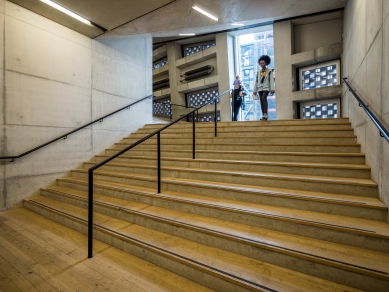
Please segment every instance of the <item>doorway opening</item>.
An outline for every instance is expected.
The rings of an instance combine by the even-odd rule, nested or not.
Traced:
[[[256,75],[259,69],[258,60],[261,55],[267,55],[272,59],[268,69],[275,69],[274,50],[273,26],[269,25],[258,28],[240,32],[240,34],[235,36],[235,61],[236,75],[239,75],[245,89],[246,95],[244,99],[244,104],[241,108],[239,116],[239,120],[244,121],[251,121],[260,120],[262,117],[262,112],[260,102],[259,100],[254,100],[252,96]],[[276,120],[276,95],[268,95],[268,120]]]

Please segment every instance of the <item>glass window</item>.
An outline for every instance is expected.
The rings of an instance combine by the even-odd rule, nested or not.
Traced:
[[[274,70],[274,41],[273,32],[272,28],[266,31],[256,33],[241,35],[236,38],[238,55],[236,56],[239,70],[238,71],[244,86],[251,94],[253,92],[255,81],[255,77],[259,68],[257,61],[261,55],[269,55],[271,59],[271,64],[267,67]],[[249,96],[244,99],[245,103],[244,110],[241,111],[241,120],[258,120],[263,117],[259,100],[253,100],[251,96]],[[272,96],[268,95],[268,112],[269,120],[273,120],[276,119],[276,95]],[[309,88],[309,83],[307,85]]]

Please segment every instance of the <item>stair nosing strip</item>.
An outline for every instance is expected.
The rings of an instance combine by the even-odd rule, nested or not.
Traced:
[[[387,207],[370,206],[365,203],[357,202],[352,202],[344,200],[329,199],[317,198],[313,198],[309,196],[305,196],[289,194],[278,191],[259,190],[251,187],[252,186],[246,186],[238,188],[236,187],[225,185],[225,183],[220,184],[199,182],[192,182],[180,179],[180,178],[173,179],[164,177],[166,178],[162,178],[162,183],[167,183],[179,185],[188,185],[196,187],[201,187],[205,188],[218,189],[231,191],[233,190],[238,192],[253,193],[259,193],[265,196],[274,196],[282,198],[302,200],[306,200],[332,204],[337,204],[337,203],[350,206],[361,207],[366,207],[370,209],[387,210]],[[133,179],[138,179],[155,182],[156,179],[142,175],[125,175]]]
[[[229,211],[233,211],[241,213],[245,213],[249,215],[255,215],[276,220],[276,219],[294,223],[294,222],[298,222],[305,225],[311,225],[308,223],[312,223],[324,228],[335,230],[342,230],[358,234],[362,234],[366,233],[372,236],[380,238],[389,238],[388,236],[378,234],[374,231],[349,227],[340,226],[340,225],[322,223],[309,220],[297,219],[290,217],[275,215],[268,214],[263,212],[249,211],[242,209],[235,208],[229,207],[222,207],[212,204],[200,203],[193,201],[173,198],[165,196],[154,196],[156,195],[146,193],[136,194],[134,190],[128,190],[128,192],[131,191],[136,195],[143,195],[155,198],[160,198],[172,201],[182,202],[211,208],[215,209],[215,208],[224,210]],[[95,185],[103,188],[126,192],[126,190],[109,186],[98,184]],[[136,192],[141,192],[137,190]]]
[[[239,177],[254,178],[260,179],[267,178],[278,180],[297,181],[301,181],[313,183],[326,183],[334,185],[343,185],[365,187],[374,188],[378,188],[377,184],[363,184],[348,180],[346,179],[351,179],[346,177],[345,181],[339,182],[335,180],[329,180],[316,177],[312,178],[306,177],[300,177],[305,175],[300,175],[297,177],[290,176],[290,174],[278,173],[239,173],[236,171],[232,172],[228,172],[220,170],[204,170],[197,168],[195,169],[186,167],[182,167],[176,168],[166,166],[161,168],[161,170],[173,171],[177,171],[192,172],[203,174],[216,173],[220,175],[227,175],[235,177]],[[100,170],[96,170],[95,173],[106,173],[104,174],[112,173],[116,176],[120,177],[123,172],[105,172]],[[149,165],[138,165],[136,166],[145,169],[156,169],[157,167]],[[76,169],[71,171],[83,170],[82,169]],[[109,163],[110,166],[116,163]],[[122,166],[116,165],[120,167],[126,167]]]
[[[122,210],[127,213],[134,214],[144,217],[148,218],[152,218],[158,221],[163,222],[167,222],[171,223],[176,226],[184,226],[188,227],[193,230],[203,230],[208,232],[214,235],[221,235],[235,239],[241,241],[254,244],[262,248],[270,250],[281,250],[286,251],[285,254],[298,254],[303,255],[308,257],[339,264],[350,267],[383,275],[389,275],[389,273],[378,270],[344,262],[329,258],[308,253],[301,251],[299,251],[289,248],[278,246],[274,244],[263,242],[265,241],[258,241],[251,239],[228,233],[186,223],[171,219],[135,210],[125,207],[120,207],[116,205],[108,203],[103,202],[98,200],[94,200],[94,203],[109,207],[107,208]],[[81,201],[87,202],[89,200],[81,196],[52,189],[46,189],[46,190],[62,195],[62,194],[66,196],[75,197]]]
[[[321,168],[326,169],[333,169],[333,168],[341,170],[371,170],[371,168],[365,165],[361,164],[350,164],[340,163],[336,164],[326,163],[296,162],[287,162],[269,161],[265,161],[235,160],[199,158],[194,160],[189,158],[181,157],[169,157],[165,156],[160,159],[167,161],[192,162],[217,163],[238,164],[236,165],[247,164],[260,166],[267,165],[282,167]],[[131,159],[138,159],[153,160],[157,160],[157,157],[151,156],[139,156],[124,155],[116,158]],[[109,158],[111,155],[104,155],[97,155],[94,157],[105,157]],[[126,163],[111,162],[107,164],[121,164],[125,165]],[[94,163],[93,161],[88,161],[87,164]],[[168,167],[175,167],[173,166],[165,166]]]
[[[247,154],[270,155],[280,155],[313,156],[334,156],[357,157],[364,157],[365,155],[361,153],[354,153],[350,152],[344,153],[338,153],[322,152],[324,153],[316,152],[290,152],[268,151],[267,152],[261,151],[257,151],[227,150],[221,151],[223,150],[196,150],[196,153],[217,153],[226,154],[224,153],[233,154]],[[168,149],[161,149],[161,152],[173,152],[192,153],[192,150]],[[144,152],[146,150],[137,149],[132,151]],[[118,149],[112,148],[108,148],[105,150],[113,151]]]

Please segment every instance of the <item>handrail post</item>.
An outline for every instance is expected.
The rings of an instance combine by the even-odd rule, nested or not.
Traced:
[[[158,167],[158,193],[161,193],[161,155],[160,138],[160,132],[158,132],[157,135],[157,157],[158,163],[157,161]]]
[[[192,145],[193,151],[193,159],[195,159],[195,113],[194,111],[192,115],[193,129]]]
[[[93,256],[93,169],[89,169],[88,172],[88,258],[92,258]]]
[[[215,137],[217,137],[217,100],[219,99],[216,99],[215,102],[214,114],[215,122]]]

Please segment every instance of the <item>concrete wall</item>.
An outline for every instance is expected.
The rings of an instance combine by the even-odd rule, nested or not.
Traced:
[[[389,129],[389,16],[389,1],[385,0],[355,0],[347,2],[344,17],[344,44],[343,65],[343,73],[369,105],[370,109],[382,120],[384,125]],[[378,130],[360,107],[353,96],[343,87],[343,115],[349,117],[358,137],[358,141],[362,146],[362,150],[366,155],[366,161],[372,170],[372,178],[379,186],[381,200],[389,207],[389,144],[379,134]]]
[[[305,66],[312,65],[327,61],[340,59],[343,49],[340,37],[342,12],[335,12],[311,17],[306,17],[290,21],[286,21],[275,23],[273,27],[274,33],[275,58],[276,68],[275,72],[277,101],[276,105],[277,115],[277,119],[292,119],[298,117],[298,104],[305,101],[311,101],[339,97],[342,95],[341,85],[337,86],[308,90],[300,91],[298,87],[298,69]],[[313,30],[317,29],[318,23],[322,24],[327,22],[336,27],[332,29],[333,35],[326,29],[322,38],[322,29],[319,30],[313,39]]]
[[[152,93],[151,84],[151,63],[152,40],[143,38],[115,40],[92,40],[60,25],[7,1],[0,0],[0,109],[1,145],[0,150],[2,156],[17,155],[91,121],[101,116]],[[69,136],[67,140],[62,140],[14,162],[0,162],[0,210],[21,206],[21,200],[33,194],[65,173],[143,125],[152,121],[151,99],[122,112],[100,123]]]
[[[341,42],[341,33],[342,35],[341,26],[341,19],[332,19],[334,20],[321,21],[307,24],[295,25],[294,28],[294,34],[295,38],[294,47],[294,52],[295,54],[321,47],[331,44],[337,43]]]

